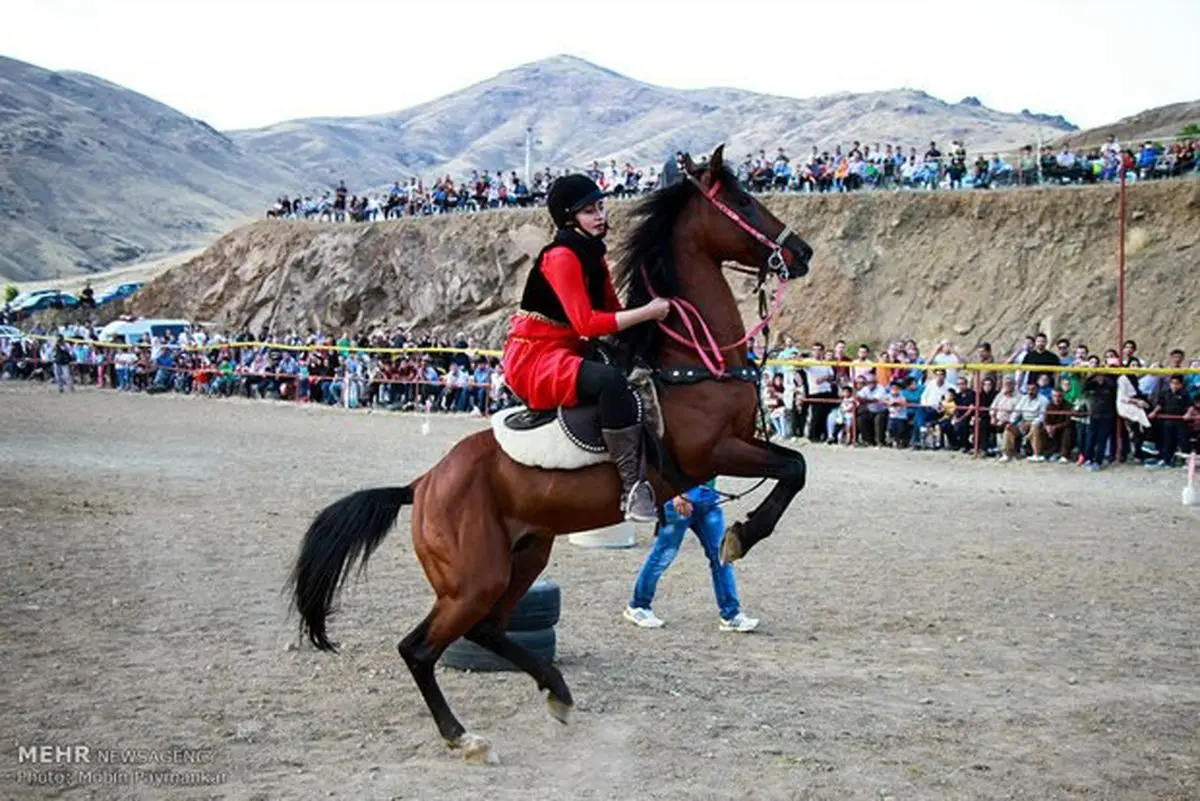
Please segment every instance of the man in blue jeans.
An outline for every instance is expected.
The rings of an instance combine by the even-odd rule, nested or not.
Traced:
[[[752,632],[760,622],[743,614],[740,610],[732,565],[720,563],[719,548],[725,528],[725,521],[714,479],[668,501],[664,504],[666,523],[659,527],[656,538],[637,579],[630,605],[624,610],[623,617],[642,628],[660,628],[665,623],[650,610],[658,582],[678,553],[689,527],[697,534],[710,564],[714,592],[719,610],[721,631]]]

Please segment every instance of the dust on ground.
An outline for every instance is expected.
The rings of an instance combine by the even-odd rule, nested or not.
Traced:
[[[553,722],[531,680],[519,674],[437,673],[451,705],[469,729],[491,738],[503,762],[494,768],[468,766],[443,746],[394,645],[425,613],[432,596],[411,552],[406,513],[371,563],[368,579],[344,593],[332,630],[344,653],[333,657],[300,645],[281,590],[303,532],[316,510],[355,488],[406,483],[481,422],[437,416],[424,436],[420,416],[82,389],[62,397],[42,385],[0,383],[0,637],[0,730],[0,797],[84,799],[797,798],[834,799],[1200,799],[1200,581],[1200,510],[1180,506],[1182,475],[1127,468],[1093,474],[1069,466],[980,463],[961,456],[806,446],[811,481],[776,533],[736,566],[744,609],[764,622],[752,636],[719,632],[706,563],[693,539],[662,581],[655,609],[669,624],[659,631],[636,629],[619,618],[650,540],[646,530],[633,550],[594,551],[559,541],[546,574],[564,589],[558,662],[578,702],[570,727]],[[147,779],[60,787],[37,783],[52,766],[18,765],[18,744],[205,750],[211,763],[155,768],[216,774],[219,785],[155,786]]]

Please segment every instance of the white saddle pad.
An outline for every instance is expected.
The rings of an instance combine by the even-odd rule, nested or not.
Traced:
[[[608,453],[585,450],[574,442],[567,434],[558,419],[528,431],[516,431],[506,425],[505,420],[508,416],[525,411],[525,406],[500,410],[491,417],[492,430],[501,449],[513,460],[524,465],[549,469],[574,470],[609,461]]]

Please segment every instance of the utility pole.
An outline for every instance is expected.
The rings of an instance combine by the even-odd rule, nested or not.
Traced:
[[[540,145],[543,141],[534,139],[533,130],[532,126],[527,126],[525,138],[525,162],[524,177],[525,185],[527,189],[531,186],[532,178],[532,152],[534,145]]]

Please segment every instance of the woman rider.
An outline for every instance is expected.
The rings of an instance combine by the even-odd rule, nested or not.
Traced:
[[[600,188],[586,175],[577,174],[561,177],[548,190],[547,207],[558,230],[552,242],[540,251],[526,282],[517,314],[513,317],[502,360],[508,386],[529,408],[537,411],[597,403],[604,442],[617,467],[623,485],[621,508],[627,520],[646,522],[656,520],[656,504],[652,490],[646,480],[635,396],[622,372],[608,364],[582,358],[587,340],[609,335],[641,323],[665,319],[671,307],[659,297],[638,308],[624,310],[615,292],[605,257],[606,214]]]

